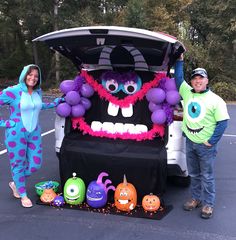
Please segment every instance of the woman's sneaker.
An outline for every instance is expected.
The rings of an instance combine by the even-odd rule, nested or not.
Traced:
[[[190,211],[201,206],[201,201],[199,200],[192,199],[188,201],[183,205],[183,209],[187,211]]]
[[[206,205],[204,206],[203,207],[201,211],[201,217],[205,219],[208,219],[212,217],[213,213],[213,207]]]

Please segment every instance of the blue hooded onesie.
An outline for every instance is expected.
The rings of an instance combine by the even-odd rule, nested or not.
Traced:
[[[17,190],[21,197],[27,196],[26,191],[26,177],[30,176],[34,172],[35,172],[41,167],[42,161],[41,129],[38,123],[38,117],[41,109],[46,109],[55,107],[60,103],[61,99],[57,98],[51,103],[42,103],[42,95],[40,86],[41,82],[41,73],[40,68],[36,65],[31,64],[24,67],[19,78],[19,84],[9,87],[0,92],[0,107],[3,105],[9,105],[10,112],[10,116],[9,120],[0,120],[0,127],[6,127],[5,136],[5,142],[10,162],[11,174],[16,186]],[[29,94],[25,83],[25,79],[30,67],[35,67],[38,69],[39,77],[37,85],[32,94]]]

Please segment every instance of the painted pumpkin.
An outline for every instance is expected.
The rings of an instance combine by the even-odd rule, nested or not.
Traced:
[[[59,196],[59,195],[55,197],[53,201],[53,206],[60,207],[62,207],[65,203],[63,196]]]
[[[45,203],[51,203],[57,195],[54,191],[53,188],[47,188],[49,189],[44,189],[44,190],[41,196],[40,195],[40,200]]]
[[[122,211],[126,211],[128,212],[132,210],[136,207],[137,203],[137,192],[133,184],[127,182],[125,174],[124,176],[123,183],[118,184],[115,191],[114,198],[116,208]]]
[[[158,196],[154,195],[151,192],[149,195],[145,195],[142,200],[142,207],[143,207],[145,211],[153,212],[158,210],[160,206],[160,200]]]
[[[107,194],[109,190],[111,190],[115,191],[115,187],[111,185],[112,186],[107,187],[108,184],[112,183],[108,178],[103,184],[102,179],[104,177],[109,175],[103,171],[102,173],[100,173],[96,181],[93,181],[88,185],[86,194],[86,198],[88,205],[94,208],[100,208],[106,205],[107,201]]]
[[[76,173],[73,173],[73,177],[68,179],[65,184],[64,187],[64,196],[65,202],[71,205],[76,205],[80,204],[84,201],[85,197],[85,185],[84,181],[80,178],[76,177]]]

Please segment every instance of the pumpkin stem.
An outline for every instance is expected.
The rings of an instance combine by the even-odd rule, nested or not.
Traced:
[[[108,179],[107,179],[104,184],[105,185],[105,189],[106,188],[108,184],[112,183],[112,181]]]
[[[109,175],[105,172],[101,172],[98,177],[96,182],[98,183],[102,183],[102,179],[104,176],[108,176]]]
[[[126,175],[124,173],[123,183],[126,187],[128,185],[126,177]]]
[[[106,194],[109,190],[111,190],[115,191],[115,187],[113,185],[109,186],[108,188],[106,188],[105,192],[106,190]]]

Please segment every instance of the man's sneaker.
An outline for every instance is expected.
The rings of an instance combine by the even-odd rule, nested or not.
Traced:
[[[201,201],[199,200],[192,199],[188,201],[183,205],[184,210],[189,211],[190,211],[201,206]]]
[[[203,207],[201,211],[201,217],[205,219],[208,219],[212,217],[213,213],[213,207],[206,205],[204,206]]]

